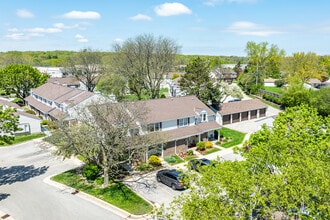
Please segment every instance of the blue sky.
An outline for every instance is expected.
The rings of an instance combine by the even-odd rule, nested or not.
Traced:
[[[86,48],[103,51],[112,51],[114,42],[122,42],[129,38],[133,38],[141,34],[151,34],[171,38],[181,46],[180,54],[245,56],[245,46],[248,41],[261,42],[267,42],[285,50],[288,56],[295,52],[314,52],[320,55],[330,55],[330,0],[183,0],[165,1],[155,0],[81,0],[77,1],[63,0],[50,1],[38,0],[0,0],[0,51],[4,52],[13,50],[22,51],[80,50]]]

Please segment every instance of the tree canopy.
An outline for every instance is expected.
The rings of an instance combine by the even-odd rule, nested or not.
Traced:
[[[24,64],[11,64],[6,66],[2,69],[0,69],[0,86],[8,93],[14,93],[19,98],[23,99],[28,96],[31,89],[36,88],[46,82],[49,75],[41,73],[36,69],[31,66]]]
[[[211,104],[216,105],[220,102],[221,96],[220,98],[221,93],[217,81],[211,79],[210,72],[209,61],[199,57],[191,59],[185,69],[185,73],[184,73],[179,80],[180,85],[180,89],[190,95],[194,95],[200,99],[200,100],[206,104],[210,104],[209,101],[211,101]]]
[[[288,108],[276,118],[272,128],[265,127],[253,134],[247,142],[245,147],[240,150],[245,160],[241,161],[217,161],[214,166],[204,166],[199,175],[194,172],[188,172],[186,181],[190,182],[190,190],[180,195],[172,204],[172,219],[179,216],[183,219],[248,219],[252,218],[265,219],[270,219],[275,216],[282,216],[303,218],[303,216],[318,219],[330,219],[330,213],[330,150],[330,137],[329,132],[330,118],[321,118],[315,109],[305,106]]]
[[[76,120],[80,122],[75,125],[69,126],[65,122],[59,123],[59,130],[50,137],[49,141],[57,145],[57,154],[69,157],[72,155],[80,155],[84,157],[87,163],[95,164],[103,170],[104,182],[106,186],[109,182],[109,178],[116,180],[121,178],[123,164],[139,159],[143,158],[144,151],[145,147],[153,144],[155,140],[152,135],[143,135],[139,132],[133,132],[140,128],[138,123],[144,124],[143,122],[147,111],[144,106],[138,103],[131,103],[122,102],[118,103],[93,103],[85,108],[77,109],[77,113]]]
[[[12,140],[14,140],[14,132],[19,130],[18,125],[19,121],[19,117],[14,114],[17,111],[13,108],[4,108],[4,107],[0,105],[0,145],[11,143]]]
[[[102,59],[102,55],[100,51],[94,50],[90,48],[86,48],[75,54],[68,61],[66,72],[67,74],[72,75],[87,88],[88,91],[93,92],[98,82],[106,70],[103,64]]]
[[[176,42],[168,38],[160,37],[157,38],[150,34],[144,34],[136,37],[136,38],[127,40],[123,43],[114,45],[114,49],[116,53],[113,61],[111,73],[125,76],[128,88],[132,94],[136,94],[139,100],[140,100],[144,94],[153,99],[158,97],[160,89],[160,85],[165,76],[174,68],[175,57],[179,50],[179,47]]]
[[[286,58],[283,67],[285,74],[286,79],[288,82],[297,81],[298,81],[302,83],[307,82],[312,78],[322,79],[322,76],[327,76],[325,64],[322,63],[322,61],[321,57],[311,52],[306,53],[302,52],[298,52],[296,53],[295,53],[291,56]],[[323,59],[324,63],[325,59]]]

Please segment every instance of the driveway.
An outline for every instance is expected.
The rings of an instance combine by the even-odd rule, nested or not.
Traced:
[[[72,220],[109,219],[119,220],[124,219],[112,210],[98,205],[94,202],[87,199],[82,199],[80,195],[73,195],[71,189],[60,189],[48,184],[43,181],[50,176],[79,166],[79,161],[72,159],[68,159],[64,160],[51,154],[52,148],[39,141],[31,141],[26,143],[8,147],[0,147],[0,184],[1,188],[0,195],[0,201],[1,219],[6,214],[11,216],[5,219],[26,220],[24,219],[45,220],[64,220],[68,219]]]

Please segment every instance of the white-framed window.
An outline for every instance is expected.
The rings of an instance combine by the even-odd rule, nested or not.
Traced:
[[[201,120],[202,122],[207,121],[207,112],[204,110],[203,109],[200,113]]]
[[[161,130],[161,125],[162,127],[161,122],[157,122],[157,123],[148,124],[147,127],[148,132],[162,131]]]
[[[183,119],[178,119],[178,127],[184,127],[189,125],[189,118],[181,118]]]

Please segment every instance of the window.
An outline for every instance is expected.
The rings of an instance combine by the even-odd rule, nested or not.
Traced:
[[[148,124],[147,128],[148,132],[160,131],[162,127],[162,126],[161,122],[156,123]]]
[[[139,128],[133,128],[129,130],[130,135],[133,136],[137,136],[139,133]]]
[[[182,119],[178,119],[178,127],[182,127],[190,125],[189,124],[189,118],[184,118]]]
[[[202,122],[207,120],[207,112],[204,110],[203,109],[200,113],[201,120]]]

